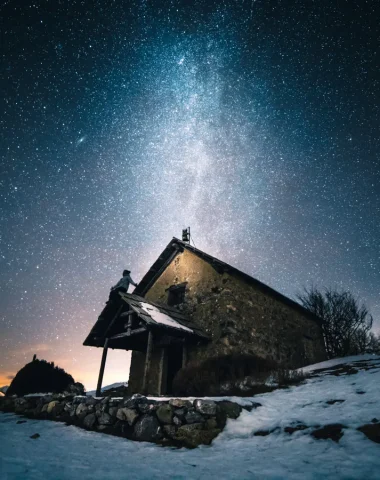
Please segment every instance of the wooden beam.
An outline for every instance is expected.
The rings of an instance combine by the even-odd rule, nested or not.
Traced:
[[[127,337],[128,336],[145,332],[148,330],[145,328],[138,328],[140,329],[131,330],[131,332],[130,333],[126,332],[121,332],[123,333],[116,334],[111,337],[109,337],[109,340],[114,340]]]
[[[124,306],[123,304],[122,304],[117,311],[117,312],[111,321],[106,330],[104,334],[104,337],[107,337],[107,334],[110,330],[117,319],[120,315]]]
[[[101,389],[106,361],[108,349],[108,338],[106,338],[104,344],[102,357],[97,386],[96,393],[97,397],[101,396]]]
[[[151,358],[153,343],[153,335],[151,329],[149,332],[147,345],[145,363],[144,369],[144,373],[142,389],[142,393],[146,393],[147,382],[147,378],[150,367]]]

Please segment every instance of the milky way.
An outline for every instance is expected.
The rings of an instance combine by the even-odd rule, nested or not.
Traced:
[[[263,1],[221,2],[115,2],[94,3],[64,2],[28,5],[14,0],[1,7],[3,42],[1,89],[2,93],[0,204],[0,380],[5,383],[34,354],[56,362],[91,388],[95,383],[101,351],[81,345],[124,267],[130,267],[135,282],[139,280],[173,236],[180,236],[182,228],[191,226],[195,246],[247,272],[292,298],[307,285],[332,286],[348,289],[366,303],[380,328],[380,145],[379,10],[375,2],[267,2]],[[126,352],[111,352],[104,382],[121,381],[128,377],[129,358]]]

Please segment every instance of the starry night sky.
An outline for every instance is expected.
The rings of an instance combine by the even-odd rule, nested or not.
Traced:
[[[9,384],[11,376],[37,353],[38,357],[52,360],[90,388],[95,387],[102,350],[81,345],[107,300],[109,288],[119,280],[123,268],[130,267],[133,279],[138,282],[169,241],[190,224],[195,246],[248,273],[292,298],[306,286],[335,286],[349,290],[366,302],[380,330],[380,113],[379,4],[375,1],[281,0],[211,1],[46,1],[26,2],[7,0],[1,8],[1,36],[0,291],[0,384]],[[110,351],[103,384],[128,379],[129,353]]]

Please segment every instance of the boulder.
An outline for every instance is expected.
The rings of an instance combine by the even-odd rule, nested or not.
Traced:
[[[196,423],[200,423],[204,422],[205,419],[204,418],[199,412],[193,411],[189,411],[185,416],[186,423],[191,424]]]
[[[116,417],[120,420],[125,421],[131,426],[134,424],[139,416],[139,413],[134,409],[126,408],[122,408],[117,410]]]
[[[150,403],[139,403],[137,406],[138,409],[141,413],[146,414],[150,413],[156,410],[157,406],[156,404]]]
[[[217,417],[212,417],[208,419],[207,420],[205,426],[206,429],[211,430],[216,429],[218,428],[218,424],[216,418]]]
[[[215,402],[207,400],[198,399],[194,401],[194,406],[196,410],[197,411],[202,414],[212,416],[216,415],[217,411],[217,406]]]
[[[84,418],[83,423],[83,424],[86,428],[91,429],[93,428],[96,422],[96,415],[93,413],[91,413]]]
[[[178,399],[170,399],[169,404],[174,407],[177,408],[190,408],[192,407],[192,403],[188,400],[180,399],[176,398]]]
[[[173,411],[172,407],[168,404],[163,404],[157,409],[156,413],[157,417],[161,423],[167,424],[171,424],[173,420]]]
[[[162,431],[160,426],[156,417],[148,415],[145,415],[139,419],[135,425],[134,431],[135,439],[141,441],[156,442],[162,438]]]
[[[242,407],[239,405],[233,402],[229,401],[222,401],[218,402],[218,406],[219,406],[221,411],[225,413],[227,417],[233,419],[237,419],[242,411]]]
[[[116,416],[118,409],[119,411],[118,407],[110,407],[108,412],[112,417]]]
[[[84,418],[88,413],[88,408],[85,403],[80,403],[76,408],[75,414],[80,418]]]
[[[179,408],[181,409],[176,409],[174,410],[174,414],[183,422],[185,419],[186,412],[185,408]]]
[[[98,419],[98,424],[106,426],[113,425],[114,422],[115,424],[115,419],[111,417],[108,413],[105,412],[104,411]]]
[[[173,419],[173,424],[179,427],[180,426],[182,425],[182,421],[176,416],[174,416]]]
[[[170,438],[174,438],[176,434],[176,428],[172,425],[165,425],[163,428],[165,436],[169,437]]]
[[[176,434],[175,439],[185,446],[189,448],[195,448],[202,444],[209,445],[215,437],[219,434],[221,430],[217,429],[209,430],[202,430],[202,424],[192,424],[190,425],[185,425],[179,428]]]

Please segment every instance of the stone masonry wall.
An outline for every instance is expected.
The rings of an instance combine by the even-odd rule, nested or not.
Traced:
[[[151,442],[171,446],[194,448],[201,444],[209,445],[212,441],[224,428],[227,418],[237,419],[242,410],[242,406],[229,401],[216,402],[200,399],[193,400],[174,399],[163,401],[156,401],[140,395],[135,395],[131,397],[117,398],[108,397],[100,398],[81,396],[65,396],[61,394],[51,395],[16,397],[0,397],[0,411],[13,412],[28,418],[55,420],[90,430],[119,436],[134,440]],[[260,406],[257,402],[243,408],[251,410]],[[19,420],[20,424],[26,420]]]
[[[233,353],[254,354],[269,358],[292,367],[299,367],[325,360],[325,355],[321,327],[312,319],[298,310],[263,292],[257,287],[247,283],[243,280],[227,273],[220,274],[210,264],[186,249],[170,264],[146,294],[147,300],[165,304],[167,300],[166,289],[172,285],[187,282],[186,300],[184,305],[179,307],[204,329],[212,338],[211,343],[205,346],[189,349],[188,360],[201,360],[211,356],[227,355]],[[131,372],[134,367],[132,360]]]

